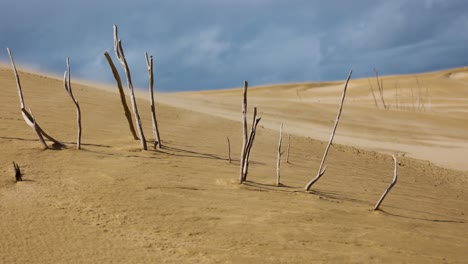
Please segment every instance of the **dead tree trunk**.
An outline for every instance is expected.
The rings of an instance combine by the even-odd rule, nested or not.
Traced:
[[[81,148],[81,137],[82,133],[81,124],[81,112],[80,107],[78,101],[74,97],[71,85],[71,75],[69,59],[67,56],[67,70],[65,71],[64,78],[64,87],[68,94],[71,98],[75,105],[77,113],[77,126],[78,130],[77,141],[77,149],[80,150]]]
[[[341,114],[344,101],[348,84],[352,74],[351,70],[348,76],[344,87],[342,96],[338,112],[332,132],[327,146],[323,157],[317,174],[315,178],[310,181],[306,186],[305,189],[308,191],[313,184],[321,177],[322,177],[325,172],[326,168],[326,165],[324,168],[324,164],[330,147],[332,143]]]
[[[282,141],[283,127],[283,123],[281,123],[280,130],[279,142],[278,146],[277,161],[277,186],[279,186],[281,185],[280,180],[280,173],[281,157],[282,153],[281,151]]]
[[[153,132],[153,136],[155,141],[154,144],[154,148],[156,148],[160,149],[162,146],[160,138],[160,136],[156,114],[154,100],[154,82],[153,61],[153,56],[148,57],[148,53],[145,53],[146,62],[148,70],[149,78],[149,87],[150,105],[152,116]]]
[[[130,111],[127,105],[125,94],[123,88],[121,79],[117,69],[116,68],[108,52],[104,52],[104,54],[106,58],[116,81],[120,96],[121,101],[124,111],[126,118],[128,122],[131,133],[135,140],[139,139],[136,132],[134,127],[133,122]]]
[[[142,149],[147,151],[147,145],[143,130],[142,124],[138,110],[136,101],[134,93],[134,89],[131,78],[130,70],[128,66],[127,62],[125,58],[121,40],[118,37],[118,30],[116,25],[114,25],[114,48],[116,56],[121,63],[124,69],[126,75],[127,83],[131,98],[132,103],[132,107],[135,119],[138,129]]]
[[[247,144],[247,96],[248,82],[244,81],[243,95],[242,108],[242,118],[243,138],[241,154],[240,163],[240,175],[239,180],[241,184],[244,180],[244,168],[246,152]]]
[[[289,159],[290,147],[291,136],[292,135],[288,134],[288,141],[287,152],[286,159],[286,163],[289,163]]]
[[[36,133],[42,145],[47,149],[48,147],[43,138],[44,137],[51,141],[56,145],[60,147],[66,146],[64,144],[53,138],[43,131],[37,122],[32,113],[31,109],[29,109],[30,114],[26,111],[25,106],[20,80],[14,61],[13,57],[9,48],[6,49],[9,55],[14,73],[16,81],[19,96],[22,116],[25,121]]]
[[[228,145],[228,160],[230,164],[231,162],[231,150],[229,137],[226,137]]]
[[[394,177],[392,181],[388,187],[382,195],[377,203],[374,208],[374,210],[378,210],[380,205],[383,201],[386,196],[393,187],[397,182],[397,173],[398,163],[396,158],[395,155],[392,155],[394,163]]]

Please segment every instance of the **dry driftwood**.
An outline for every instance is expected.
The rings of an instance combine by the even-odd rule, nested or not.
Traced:
[[[286,159],[286,163],[289,163],[289,159],[290,147],[291,136],[292,135],[288,134],[288,141],[287,152]]]
[[[226,137],[228,145],[228,160],[230,164],[231,162],[231,149],[229,137]]]
[[[130,111],[127,105],[126,99],[121,80],[119,73],[114,64],[108,52],[104,52],[104,54],[106,58],[116,81],[120,96],[121,101],[124,111],[126,118],[128,122],[131,133],[135,140],[139,139],[136,132],[134,127],[133,122]]]
[[[396,158],[395,155],[392,155],[394,163],[394,177],[392,181],[388,187],[382,195],[377,203],[374,208],[374,210],[378,210],[380,205],[383,201],[386,196],[389,192],[394,186],[397,182],[397,173],[398,163]]]
[[[22,175],[19,165],[15,162],[13,160],[13,163],[15,171],[15,178],[16,182],[21,181],[23,181],[22,176]]]
[[[281,151],[282,141],[283,127],[283,123],[281,123],[280,130],[280,134],[278,147],[277,160],[277,186],[280,186],[280,173],[281,157],[282,153]]]
[[[243,137],[242,148],[241,152],[240,165],[240,176],[239,180],[241,184],[244,180],[244,168],[246,152],[247,142],[247,96],[248,82],[244,81],[243,95],[242,108],[242,119]]]
[[[67,69],[64,74],[64,87],[68,94],[71,98],[75,105],[77,113],[77,127],[78,131],[77,140],[77,149],[80,150],[81,148],[81,136],[82,132],[81,125],[81,112],[80,107],[78,101],[74,97],[71,85],[71,74],[69,58],[67,56],[67,62],[66,60],[67,65]]]
[[[155,141],[154,142],[154,148],[156,148],[156,146],[159,150],[162,146],[161,139],[160,141],[160,136],[156,114],[154,100],[154,82],[153,61],[153,56],[148,57],[148,53],[145,53],[146,62],[148,70],[149,80],[149,86],[150,106],[152,115],[153,135]]]
[[[66,145],[53,138],[43,131],[37,122],[32,113],[31,109],[29,109],[29,114],[26,110],[20,80],[14,61],[13,57],[9,48],[6,49],[9,55],[14,73],[16,81],[20,102],[22,116],[25,121],[36,133],[42,145],[47,149],[48,147],[43,138],[44,137],[53,142],[57,146],[62,147]]]
[[[305,189],[308,191],[313,184],[325,173],[326,167],[326,165],[324,168],[324,164],[330,147],[332,143],[341,114],[344,101],[348,84],[352,74],[351,70],[348,76],[344,87],[342,96],[338,112],[332,132],[327,146],[323,157],[317,174],[315,178],[310,181],[306,186]]]
[[[138,128],[139,136],[141,142],[141,146],[143,150],[147,150],[147,145],[142,126],[142,124],[138,110],[134,93],[134,88],[132,82],[130,71],[124,53],[121,40],[118,37],[118,29],[116,25],[114,25],[114,50],[117,57],[121,63],[124,69],[126,75],[127,83],[131,98],[132,106],[136,124]]]
[[[262,118],[257,118],[257,108],[255,105],[254,109],[253,122],[249,138],[247,143],[245,156],[244,159],[243,180],[244,182],[247,178],[249,165],[249,160],[251,151],[256,134],[256,132],[257,126],[261,119]]]
[[[252,148],[256,133],[256,129],[259,122],[260,122],[261,118],[257,118],[257,108],[255,105],[254,109],[252,126],[249,137],[247,134],[247,96],[248,82],[244,81],[243,97],[242,106],[242,118],[243,136],[243,140],[241,153],[240,164],[240,175],[239,180],[241,184],[246,180],[248,173],[249,160],[251,149]]]

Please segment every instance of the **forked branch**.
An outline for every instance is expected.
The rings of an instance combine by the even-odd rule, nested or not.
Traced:
[[[118,37],[118,30],[116,25],[114,25],[114,50],[117,57],[121,63],[124,69],[126,75],[127,83],[131,98],[132,106],[136,124],[137,125],[142,149],[147,151],[147,145],[142,126],[142,124],[138,110],[136,101],[134,93],[134,88],[132,82],[130,71],[124,53],[121,40]]]
[[[396,158],[395,155],[392,155],[394,163],[394,177],[392,181],[388,187],[382,195],[377,203],[374,208],[374,210],[378,210],[380,205],[383,201],[386,196],[394,186],[397,182],[397,177],[398,179],[397,173],[398,163]]]
[[[326,158],[334,137],[342,110],[345,97],[348,84],[352,74],[351,70],[348,76],[344,87],[342,96],[338,111],[338,112],[332,132],[323,157],[317,174],[315,178],[310,181],[306,186],[305,189],[308,191],[312,185],[322,177],[325,172],[326,168],[324,165]]]

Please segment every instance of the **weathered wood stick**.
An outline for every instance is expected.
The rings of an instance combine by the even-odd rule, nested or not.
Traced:
[[[64,78],[64,85],[65,89],[75,105],[77,113],[77,127],[78,131],[77,140],[77,149],[80,150],[81,148],[81,137],[82,133],[81,122],[81,112],[80,107],[78,101],[74,97],[71,85],[71,74],[69,58],[67,56],[67,62],[66,60],[67,66],[67,70],[65,71]]]
[[[280,186],[280,173],[281,157],[282,153],[281,151],[282,139],[283,127],[283,123],[281,123],[280,130],[280,134],[278,147],[277,160],[277,186]]]
[[[288,134],[288,141],[287,152],[286,159],[286,163],[289,163],[289,159],[290,147],[291,136],[292,135]]]
[[[348,76],[344,87],[342,96],[338,112],[332,132],[327,146],[323,157],[317,174],[315,178],[310,181],[306,186],[305,189],[308,191],[313,184],[325,173],[326,167],[326,165],[324,168],[324,164],[330,147],[332,143],[341,114],[344,101],[348,84],[352,74],[351,70]]]
[[[380,205],[383,201],[386,196],[393,187],[397,182],[397,173],[398,163],[396,158],[394,154],[391,156],[393,157],[394,165],[394,177],[392,181],[388,187],[382,195],[377,203],[374,208],[374,210],[378,210]]]
[[[231,149],[229,137],[226,137],[228,145],[228,160],[230,164],[231,162]]]
[[[253,143],[254,132],[256,119],[257,117],[257,107],[255,106],[253,110],[253,118],[251,130],[249,134],[249,136],[246,142],[246,146],[244,158],[243,163],[244,164],[243,171],[243,179],[245,182],[246,178],[247,170],[250,153],[250,150]]]
[[[44,132],[36,121],[31,114],[26,111],[25,106],[20,80],[12,54],[9,48],[7,48],[7,52],[8,52],[14,73],[16,81],[19,96],[22,116],[25,121],[28,125],[32,127],[35,132],[39,131],[39,135],[38,136],[41,143],[41,144],[45,145],[46,148],[48,148],[42,136],[46,137],[47,139],[51,141],[55,144],[59,146],[65,146],[64,144],[55,139]]]
[[[126,99],[121,80],[120,75],[113,62],[112,59],[107,51],[103,53],[107,60],[112,72],[117,84],[121,101],[128,124],[131,132],[134,139],[137,140],[139,139],[136,132],[134,127],[133,122],[130,111],[127,104]]]
[[[244,81],[243,95],[242,108],[242,126],[243,130],[242,132],[243,137],[241,154],[240,163],[240,172],[239,181],[241,184],[244,180],[244,169],[246,153],[247,143],[247,112],[247,96],[248,82]]]
[[[261,119],[261,117],[258,118],[257,117],[253,125],[253,126],[249,139],[246,155],[244,167],[244,181],[247,179],[249,164],[250,155],[254,140],[255,139],[257,126]]]
[[[29,107],[29,112],[32,118],[32,122],[29,121],[31,120],[26,121],[33,129],[37,135],[39,139],[39,140],[46,150],[48,147],[46,143],[43,138],[43,137],[36,123],[36,120],[33,113],[31,109]],[[23,116],[24,118],[24,115]]]
[[[147,64],[149,79],[149,87],[150,105],[152,117],[153,130],[154,144],[154,148],[156,148],[156,146],[159,150],[162,146],[156,115],[154,100],[154,82],[153,61],[153,56],[150,56],[148,59],[148,55],[145,51],[146,64]]]
[[[136,124],[137,125],[142,149],[147,151],[147,145],[142,126],[142,124],[138,110],[136,101],[134,93],[134,88],[132,82],[130,71],[124,53],[121,40],[118,37],[118,30],[116,25],[114,25],[114,48],[116,56],[121,63],[124,69],[126,75],[128,90],[129,88],[131,98],[132,106]]]

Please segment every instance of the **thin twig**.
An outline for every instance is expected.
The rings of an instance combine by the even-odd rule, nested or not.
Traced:
[[[277,161],[277,186],[280,186],[280,173],[281,157],[282,153],[281,151],[282,141],[283,127],[283,123],[281,123],[280,129],[280,133],[278,146]]]
[[[324,164],[330,147],[332,143],[341,114],[344,101],[348,84],[352,74],[351,70],[348,76],[344,87],[342,96],[338,112],[332,132],[327,146],[323,157],[317,174],[315,178],[310,181],[306,186],[305,189],[308,191],[313,184],[325,173],[326,167],[326,165],[324,168]]]
[[[229,137],[226,137],[228,145],[228,160],[230,164],[231,162],[231,149]]]

